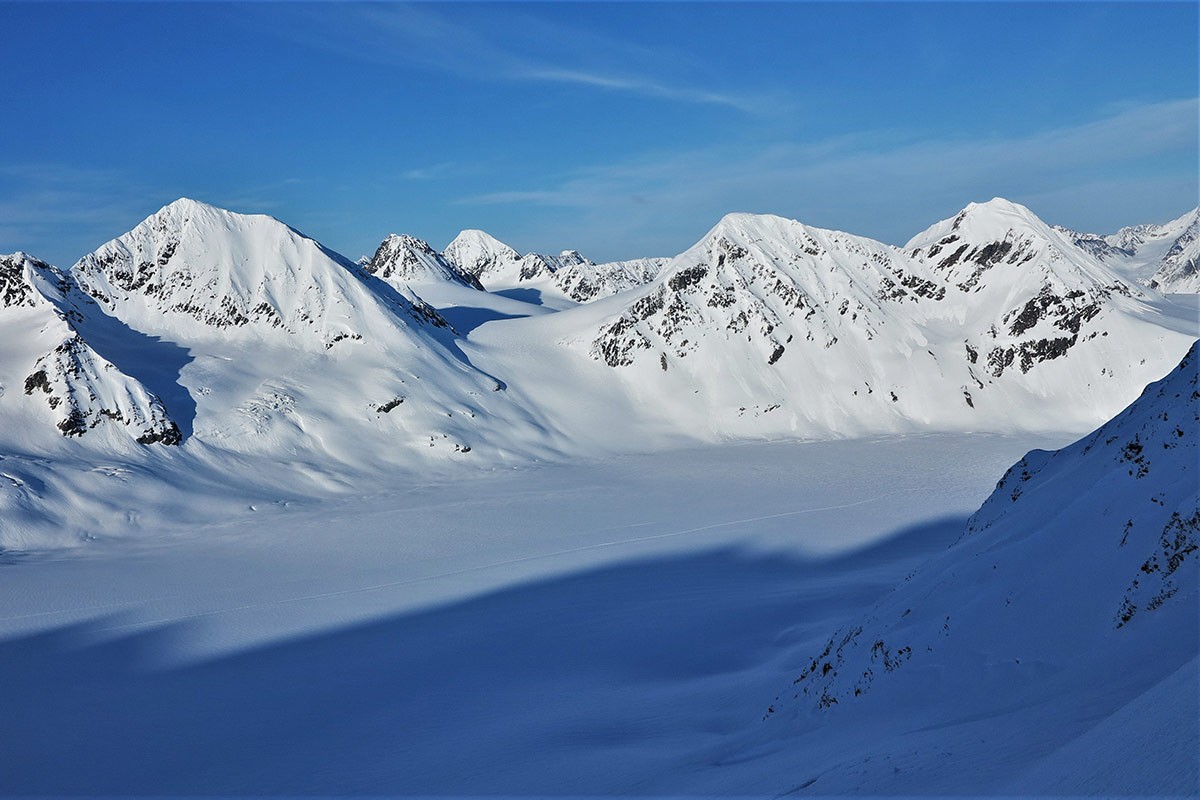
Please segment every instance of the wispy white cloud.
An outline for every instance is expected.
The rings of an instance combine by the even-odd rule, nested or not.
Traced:
[[[692,88],[666,85],[650,80],[591,73],[579,70],[537,68],[524,73],[515,73],[516,77],[521,77],[531,80],[589,86],[608,90],[628,92],[645,96],[689,103],[721,105],[752,113],[760,108],[759,102],[755,99]]]
[[[464,170],[464,166],[454,161],[447,161],[409,169],[401,173],[401,178],[408,181],[433,181],[455,176],[461,174]]]
[[[678,66],[693,61],[687,53],[664,46],[651,48],[549,20],[541,15],[528,15],[514,25],[512,9],[453,7],[453,11],[422,5],[305,6],[290,25],[281,25],[275,16],[263,27],[300,44],[372,63],[421,66],[480,81],[571,85],[685,104],[720,105],[748,113],[761,113],[778,105],[778,97],[770,101],[757,91],[728,91],[709,86],[699,76],[678,75]],[[509,19],[503,35],[496,31],[495,19],[501,12]],[[251,6],[246,13],[260,13]]]

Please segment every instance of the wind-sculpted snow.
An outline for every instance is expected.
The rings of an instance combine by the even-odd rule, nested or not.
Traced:
[[[801,715],[836,713],[861,704],[875,710],[937,703],[957,708],[964,717],[985,709],[1014,708],[1074,682],[1096,682],[1095,665],[1140,664],[1124,679],[1133,685],[1167,675],[1197,655],[1197,578],[1200,573],[1200,355],[1195,344],[1173,372],[1147,388],[1132,405],[1090,435],[1057,452],[1033,451],[1007,471],[957,543],[913,574],[868,615],[834,633],[820,650],[810,655],[790,694]]]
[[[449,281],[482,290],[482,286],[475,276],[462,270],[449,262],[426,242],[411,236],[390,234],[380,245],[371,259],[364,266],[366,271],[402,290],[409,284],[444,281]]]

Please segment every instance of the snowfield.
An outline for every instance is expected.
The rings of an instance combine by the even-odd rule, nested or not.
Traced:
[[[0,698],[3,794],[604,794],[704,793],[708,782],[729,772],[721,764],[750,758],[763,767],[738,768],[731,792],[787,790],[798,776],[787,762],[762,761],[741,740],[765,727],[761,718],[772,697],[798,673],[802,656],[955,539],[1003,470],[1031,446],[1063,444],[1066,438],[939,435],[839,442],[739,444],[563,464],[533,464],[471,476],[406,483],[386,492],[317,503],[256,495],[218,524],[145,523],[137,538],[102,539],[73,550],[11,556],[3,568],[0,673],[5,685],[23,687]],[[169,517],[205,516],[207,503],[227,503],[220,490],[181,486]]]

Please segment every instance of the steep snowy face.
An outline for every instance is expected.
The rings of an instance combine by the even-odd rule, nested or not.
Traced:
[[[568,341],[586,348],[592,358],[612,367],[648,401],[667,408],[669,418],[702,420],[697,424],[710,430],[761,435],[857,435],[867,432],[905,429],[911,419],[939,418],[951,425],[971,414],[959,384],[947,387],[937,353],[921,326],[946,292],[924,266],[886,244],[769,215],[732,214],[724,218],[697,245],[669,262],[653,282],[618,297],[589,305],[595,326]]]
[[[130,231],[81,259],[71,270],[79,285],[109,312],[143,332],[209,336],[243,330],[290,337],[296,345],[329,348],[342,341],[363,339],[404,323],[411,326],[445,326],[444,320],[418,299],[385,286],[353,264],[271,217],[234,213],[183,198],[167,206]]]
[[[482,290],[482,286],[476,277],[451,263],[424,241],[411,236],[390,234],[380,245],[373,256],[365,266],[366,271],[398,288],[413,284],[447,281]]]
[[[101,425],[123,426],[139,444],[177,445],[182,441],[181,431],[167,412],[160,399],[135,380],[98,355],[77,333],[68,336],[50,352],[39,358],[24,384],[24,394],[44,399],[56,417],[56,426],[64,436],[80,436]]]
[[[700,350],[708,337],[744,339],[768,366],[780,361],[798,336],[797,350],[807,342],[829,349],[845,338],[869,342],[893,324],[896,334],[911,334],[911,327],[892,309],[903,302],[912,305],[910,317],[920,319],[916,304],[923,299],[936,300],[944,291],[923,268],[883,244],[847,234],[813,228],[794,221],[767,215],[732,214],[726,217],[695,246],[670,262],[656,281],[616,320],[606,325],[593,343],[592,354],[612,366],[627,366],[639,359],[657,358],[659,352],[681,358]]]
[[[35,304],[35,293],[28,276],[34,269],[49,267],[45,263],[33,259],[24,253],[19,252],[9,255],[0,255],[0,308],[20,307],[18,306],[31,307]]]
[[[670,259],[663,258],[647,258],[627,261],[593,264],[585,260],[579,263],[564,265],[556,271],[553,278],[556,287],[563,295],[579,303],[584,303],[610,296],[647,284],[657,276]]]
[[[57,268],[21,253],[0,257],[0,336],[6,343],[0,350],[0,370],[9,374],[0,379],[0,386],[12,380],[24,392],[0,393],[0,409],[5,409],[7,418],[15,421],[19,413],[31,411],[25,403],[34,403],[33,418],[49,418],[63,436],[76,437],[100,428],[126,435],[141,444],[178,444],[182,439],[179,428],[167,412],[160,399],[138,382],[98,354],[82,337],[75,326],[84,320],[68,277]]]
[[[965,719],[1053,700],[1056,693],[1087,686],[1100,687],[1101,696],[1117,687],[1134,695],[1196,656],[1198,642],[1195,613],[1200,562],[1200,353],[1194,344],[1173,373],[1148,387],[1132,405],[1091,434],[1058,452],[1032,451],[1007,472],[956,544],[920,569],[865,617],[834,633],[805,663],[785,702],[771,709],[808,717],[909,710],[941,706]],[[1129,698],[1100,696],[1092,699],[1118,708]]]
[[[937,223],[908,242],[904,249],[926,263],[951,286],[964,293],[979,293],[1000,280],[1009,285],[1054,284],[1105,284],[1117,282],[1114,275],[1093,259],[1080,257],[1078,250],[1066,236],[1045,223],[1024,206],[996,197],[987,203],[971,203],[954,217]],[[1135,293],[1136,287],[1125,287]]]
[[[1200,212],[1200,208],[1166,226],[1172,229],[1166,236],[1171,237],[1181,222],[1188,222],[1182,231],[1171,240],[1171,244],[1157,264],[1157,268],[1149,280],[1149,285],[1165,293],[1200,293]]]
[[[515,250],[481,230],[468,229],[461,232],[445,249],[442,254],[449,263],[457,267],[463,272],[482,280],[483,276],[510,269],[512,264],[520,260],[520,256]]]

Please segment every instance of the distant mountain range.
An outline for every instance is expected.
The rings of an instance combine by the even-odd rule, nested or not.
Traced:
[[[20,252],[0,262],[0,455],[55,453],[146,460],[151,448],[180,450],[174,462],[286,464],[315,486],[469,459],[474,464],[645,448],[656,444],[737,437],[833,437],[932,431],[1086,430],[1114,415],[1177,363],[1199,333],[1194,305],[1164,297],[1163,290],[1195,291],[1197,211],[1162,226],[1136,226],[1103,238],[1052,227],[1024,207],[1000,199],[974,204],[918,234],[902,248],[769,215],[730,214],[690,249],[673,258],[596,264],[576,252],[522,255],[481,231],[464,231],[442,253],[412,236],[389,235],[371,258],[355,263],[271,217],[239,214],[181,198],[63,271]]]

